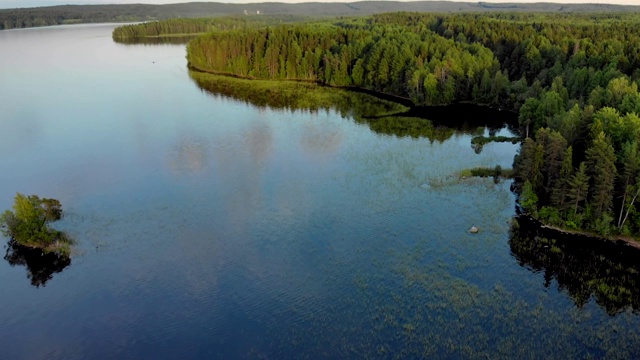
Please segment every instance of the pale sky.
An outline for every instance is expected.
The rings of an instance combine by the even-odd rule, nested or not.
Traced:
[[[156,4],[179,3],[198,1],[208,1],[204,0],[0,0],[0,8],[11,8],[22,7],[45,6],[71,4],[118,4],[135,3]],[[549,1],[539,0],[521,0],[517,1],[511,0],[484,0],[481,2],[504,3],[534,3],[538,2],[559,3],[571,4],[590,3],[610,4],[633,5],[640,5],[640,0],[553,0]],[[216,1],[214,2],[235,3],[255,3],[264,1],[248,0],[227,0],[225,1]],[[308,2],[351,2],[359,0],[316,0]],[[276,2],[297,3],[306,2],[308,1],[290,0],[281,0],[277,1],[272,0],[263,2]],[[476,0],[472,1],[468,0],[457,0],[468,2],[479,2]]]

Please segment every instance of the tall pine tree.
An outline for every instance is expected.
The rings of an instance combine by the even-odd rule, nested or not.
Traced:
[[[599,219],[604,213],[609,211],[612,205],[615,180],[616,174],[615,159],[616,159],[614,150],[604,132],[601,131],[595,138],[591,146],[586,152],[586,159],[588,166],[588,172],[591,177],[590,196],[590,204],[593,208],[593,213],[594,219]]]

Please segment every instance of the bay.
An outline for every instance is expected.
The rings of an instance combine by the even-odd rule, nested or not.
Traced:
[[[458,112],[450,124],[406,117],[391,104],[369,96],[319,89],[324,103],[276,103],[277,91],[265,94],[250,88],[244,93],[206,85],[186,68],[184,44],[126,45],[111,41],[112,24],[43,28],[0,32],[0,209],[9,209],[16,192],[60,199],[66,217],[57,225],[77,241],[71,263],[61,268],[38,268],[38,262],[0,261],[0,343],[3,357],[14,359],[65,358],[346,358],[497,357],[549,358],[588,357],[632,358],[640,355],[636,293],[638,271],[634,261],[524,232],[514,226],[515,200],[507,182],[494,183],[491,179],[459,179],[460,170],[480,166],[509,168],[519,145],[491,142],[478,151],[470,145],[474,135],[513,135],[508,127],[478,118],[479,111]],[[482,229],[479,234],[468,234],[472,225]],[[225,80],[212,78],[220,86]]]

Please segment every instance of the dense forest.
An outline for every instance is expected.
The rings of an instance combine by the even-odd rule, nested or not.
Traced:
[[[393,1],[363,1],[350,3],[324,3],[318,2],[293,4],[272,2],[268,3],[234,4],[229,3],[201,2],[159,5],[133,4],[89,5],[67,5],[30,8],[0,9],[0,30],[7,29],[78,23],[123,22],[158,20],[174,18],[195,18],[240,15],[267,15],[302,15],[318,17],[323,16],[360,16],[393,11],[456,12],[516,11],[529,12],[618,12],[640,11],[638,6],[629,6],[594,4],[558,4],[548,3],[526,4],[503,4],[438,1],[397,2]]]
[[[308,20],[308,18],[303,16],[285,15],[276,16],[268,15],[263,16],[233,16],[213,18],[177,19],[171,19],[117,27],[112,34],[114,40],[118,41],[126,39],[137,39],[153,37],[172,36],[177,36],[191,34],[197,34],[214,31],[215,30],[219,31],[242,30],[249,28],[256,28],[276,25],[285,23],[298,22]]]
[[[640,101],[640,14],[527,14],[507,13],[442,15],[409,13],[393,13],[361,18],[225,31],[215,31],[192,40],[188,46],[188,61],[193,69],[250,78],[307,80],[334,86],[358,87],[411,99],[414,104],[423,106],[470,102],[518,112],[521,133],[524,139],[521,150],[514,160],[515,186],[524,209],[549,224],[574,229],[585,229],[605,235],[637,235],[640,231],[640,212],[636,210],[640,189],[640,156],[638,152]]]

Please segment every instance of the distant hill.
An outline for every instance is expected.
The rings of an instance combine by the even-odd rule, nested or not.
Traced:
[[[117,22],[155,20],[184,17],[209,17],[246,14],[251,15],[293,15],[324,16],[351,16],[368,15],[376,13],[404,11],[419,12],[494,12],[498,11],[513,12],[590,12],[594,13],[611,12],[640,12],[640,6],[597,4],[573,4],[539,3],[530,4],[514,3],[499,4],[483,2],[474,3],[441,1],[398,2],[394,1],[363,1],[350,3],[322,3],[316,2],[292,4],[288,3],[261,3],[239,4],[200,2],[160,5],[131,4],[111,5],[67,5],[44,7],[9,9],[0,10],[0,30],[6,29],[78,23]]]

